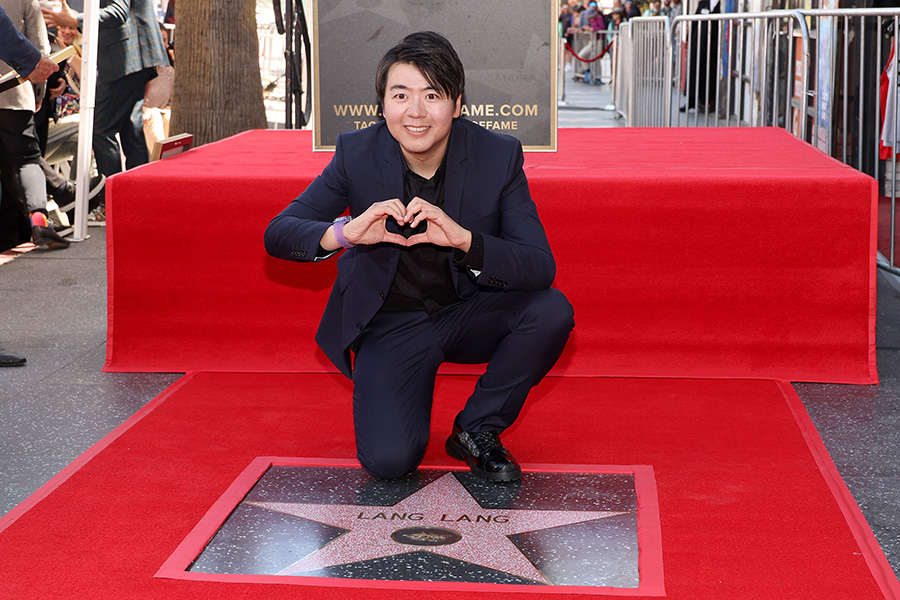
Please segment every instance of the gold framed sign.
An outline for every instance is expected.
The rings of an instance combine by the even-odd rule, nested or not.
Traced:
[[[512,135],[521,141],[526,151],[555,151],[557,143],[557,0],[341,0],[313,0],[313,67],[315,108],[313,126],[313,150],[333,150],[337,135],[344,131],[363,128],[380,120],[374,81],[377,64],[386,51],[410,33],[425,30],[435,31],[447,37],[457,50],[466,71],[466,90],[463,97],[462,116],[491,130]]]

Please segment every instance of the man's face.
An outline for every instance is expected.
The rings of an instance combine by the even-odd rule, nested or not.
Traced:
[[[453,100],[447,97],[444,92],[431,86],[416,66],[406,63],[395,63],[388,71],[385,92],[383,114],[390,133],[398,142],[407,160],[417,160],[421,162],[442,158],[446,148],[453,120],[460,115],[461,108],[460,99]]]

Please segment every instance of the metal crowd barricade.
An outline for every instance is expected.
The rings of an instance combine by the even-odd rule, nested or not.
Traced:
[[[671,95],[669,91],[669,82],[671,78],[671,39],[669,35],[669,19],[665,16],[643,17],[631,19],[627,31],[630,39],[631,55],[631,90],[629,98],[628,117],[629,126],[651,127],[667,125],[670,112]]]
[[[886,171],[884,179],[883,193],[890,198],[889,225],[890,232],[888,257],[879,252],[879,266],[900,276],[900,269],[896,263],[897,187],[897,153],[900,148],[900,99],[898,95],[898,84],[900,84],[900,70],[898,70],[898,58],[900,30],[900,10],[879,18],[876,31],[880,31],[885,17],[890,17],[889,23],[893,31],[893,42],[890,46],[889,58],[884,73],[887,80],[887,91],[884,110],[885,118],[876,146],[878,153],[885,146],[890,157],[890,166]],[[878,65],[880,67],[885,50],[879,36],[877,45]],[[876,120],[882,115],[881,94],[877,94],[878,107],[874,113]],[[844,143],[843,152],[846,157],[847,149]],[[845,124],[847,121],[846,111],[843,115]],[[875,178],[878,179],[877,166],[877,159]],[[864,119],[860,111],[860,123]],[[886,180],[889,172],[891,181]]]
[[[633,56],[632,39],[630,33],[631,23],[623,22],[619,26],[613,47],[614,51],[613,64],[613,82],[612,91],[613,103],[619,116],[625,118],[627,124],[631,124],[629,118],[631,102],[633,79]]]
[[[879,267],[900,276],[896,259],[897,189],[897,152],[900,148],[900,107],[898,101],[898,34],[900,30],[900,9],[880,9],[797,10],[809,22],[819,44],[811,94],[815,99],[810,119],[814,130],[807,141],[848,165],[873,176],[879,183],[879,218],[888,217],[889,239],[887,253],[879,252]],[[850,58],[855,50],[858,55],[858,65],[851,65]],[[823,57],[822,39],[830,39],[830,44],[826,45],[827,55]],[[874,43],[874,55],[865,52]],[[891,31],[891,41],[886,44],[887,30]],[[837,141],[834,137],[835,131],[843,133]],[[881,83],[882,72],[887,81]],[[882,92],[886,98],[882,107]],[[852,143],[855,138],[855,153]]]
[[[804,117],[809,93],[808,67],[809,63],[809,33],[806,21],[798,11],[772,11],[763,13],[739,13],[678,16],[673,22],[671,37],[675,46],[675,67],[672,80],[679,106],[678,111],[670,111],[670,123],[674,125],[713,126],[779,126],[789,129],[798,137],[806,139],[808,122]],[[793,84],[780,89],[789,79]]]
[[[613,73],[613,102],[619,115],[626,119],[627,125],[644,127],[669,125],[667,116],[670,110],[669,82],[671,78],[671,46],[668,16],[634,18],[620,25],[614,46]]]
[[[620,26],[614,47],[612,98],[618,114],[626,119],[628,126],[779,126],[846,164],[874,177],[879,183],[882,239],[889,228],[889,242],[880,248],[879,267],[900,275],[897,258],[897,153],[900,149],[900,8],[876,9],[781,10],[756,13],[681,15],[672,21],[664,44],[657,39],[660,18],[634,18]],[[879,85],[879,77],[889,80]]]
[[[879,255],[879,266],[900,275],[896,260],[896,153],[884,149],[888,163],[881,165],[882,137],[889,140],[885,145],[900,149],[900,120],[898,112],[896,76],[886,90],[887,125],[882,127],[882,103],[878,80],[883,67],[887,66],[886,73],[897,73],[897,37],[900,9],[824,9],[681,16],[674,20],[671,36],[679,41],[675,48],[675,71],[671,81],[683,110],[670,113],[670,124],[704,126],[777,126],[785,129],[846,164],[875,177],[881,187],[882,218],[889,217],[890,243]],[[886,29],[893,29],[891,41],[886,43]]]

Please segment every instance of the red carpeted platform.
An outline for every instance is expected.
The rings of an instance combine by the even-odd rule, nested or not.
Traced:
[[[778,129],[588,129],[559,131],[559,153],[533,153],[526,156],[526,172],[559,265],[556,285],[568,295],[576,310],[576,330],[555,375],[771,378],[798,381],[873,383],[877,378],[874,360],[876,182]],[[329,372],[335,370],[311,341],[336,272],[334,263],[298,265],[266,257],[261,241],[266,224],[319,173],[332,155],[312,152],[309,132],[253,131],[115,176],[108,184],[109,332],[107,371],[227,370]]]
[[[657,484],[665,592],[668,599],[798,599],[861,600],[896,596],[898,584],[790,386],[769,381],[582,378],[548,378],[535,391],[522,417],[504,438],[524,463],[651,465]],[[318,586],[185,581],[157,578],[155,574],[216,501],[258,456],[311,457],[346,459],[354,456],[349,385],[340,374],[202,373],[187,376],[64,471],[30,499],[0,520],[0,596],[5,598],[90,599],[286,598],[457,599],[460,592]],[[455,415],[475,381],[473,376],[445,376],[438,380],[432,438],[425,461],[433,465],[457,464],[444,455],[442,442]],[[501,600],[517,596],[515,592],[479,592],[478,598]],[[549,588],[525,598],[566,598]]]

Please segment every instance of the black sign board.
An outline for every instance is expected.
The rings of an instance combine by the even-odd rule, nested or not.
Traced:
[[[555,0],[315,0],[313,6],[314,36],[314,91],[315,97],[314,150],[333,150],[338,133],[368,126],[380,119],[374,81],[377,64],[386,51],[410,33],[425,30],[437,31],[449,39],[459,54],[466,71],[466,89],[463,99],[462,116],[492,130],[512,135],[521,141],[526,150],[556,151],[557,106],[556,102],[557,18]]]

